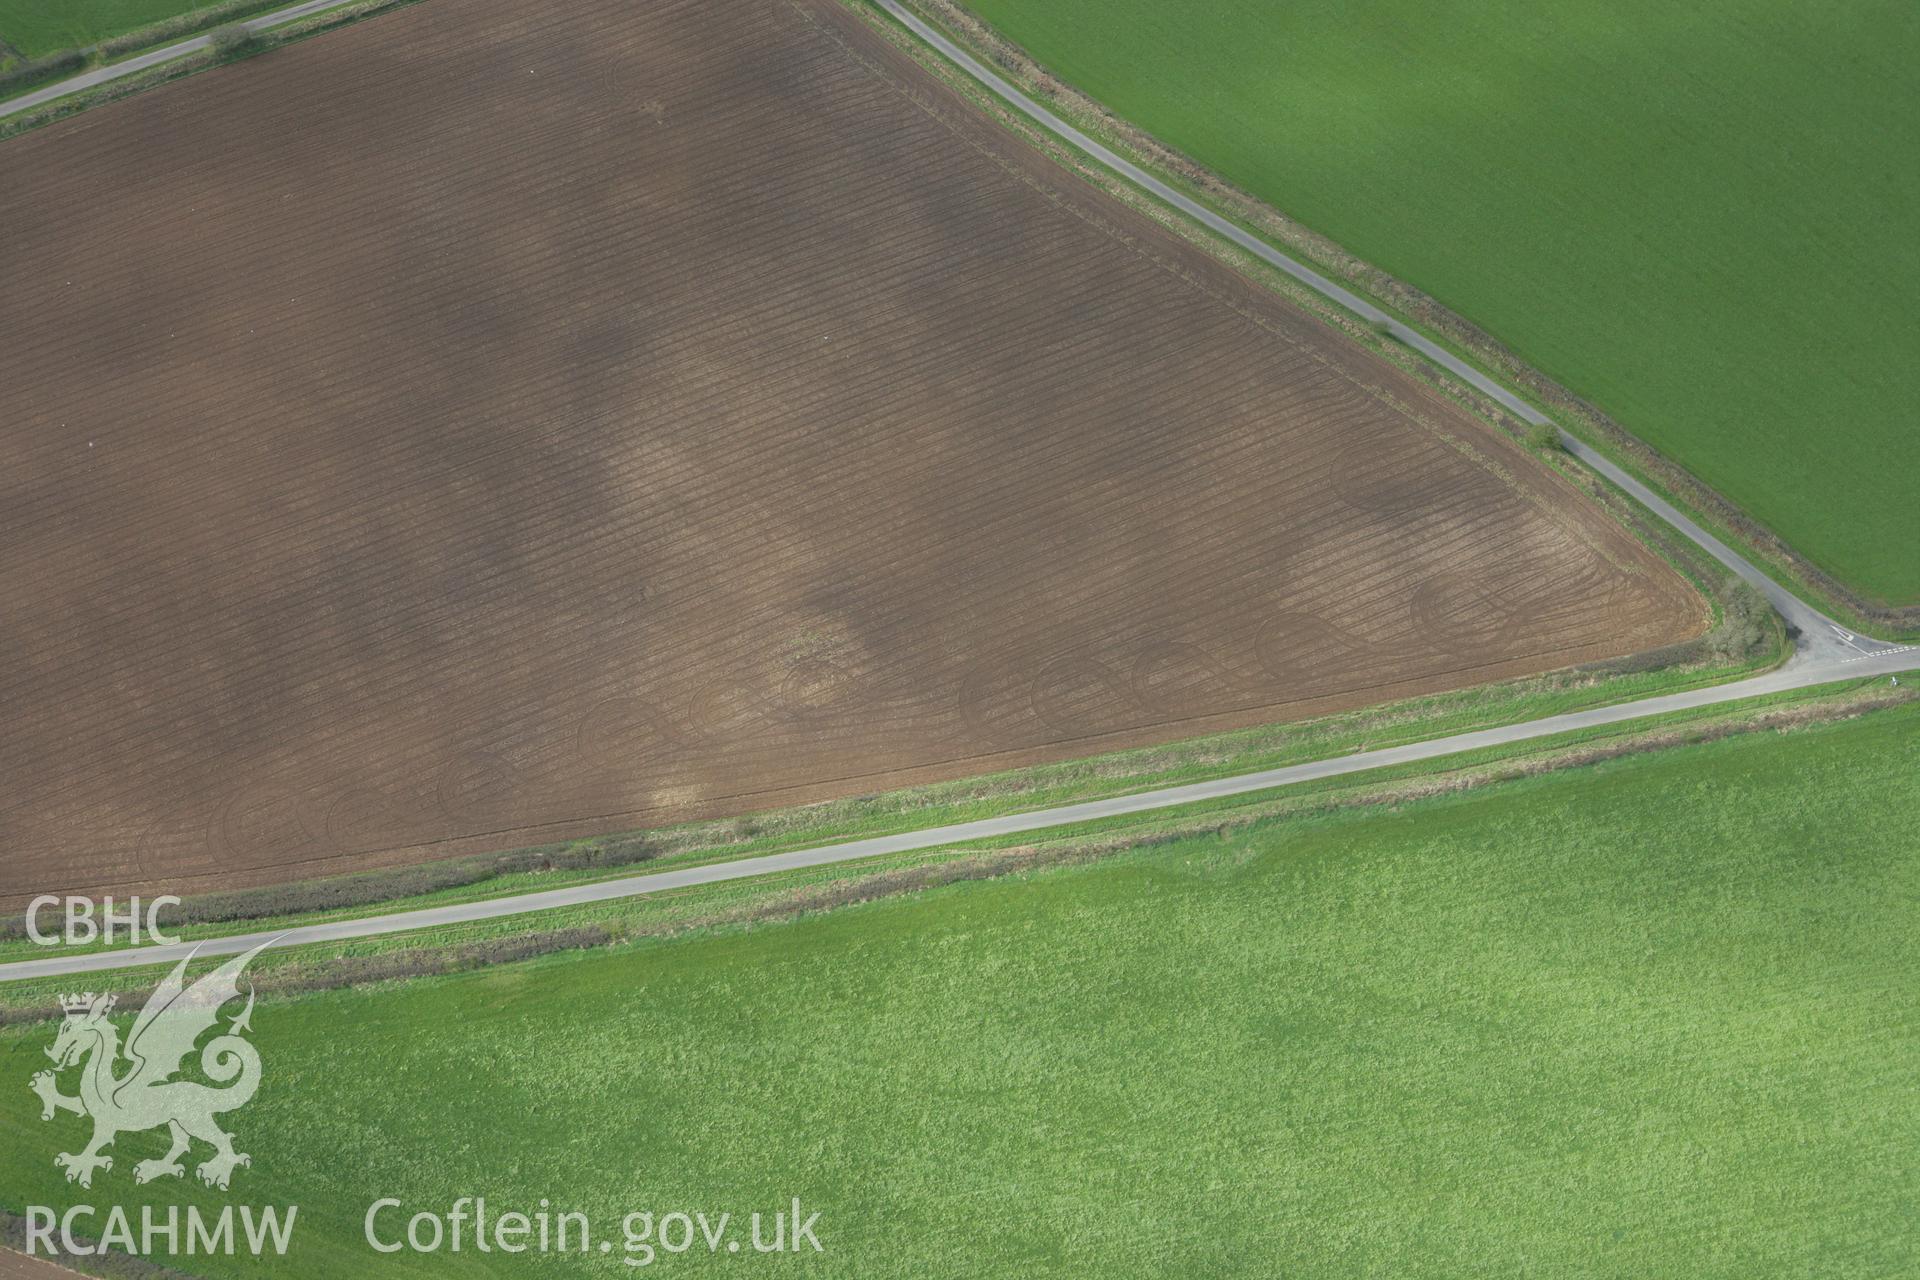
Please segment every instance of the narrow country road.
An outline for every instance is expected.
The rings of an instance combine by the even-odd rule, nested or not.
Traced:
[[[202,957],[236,954],[276,938],[284,946],[362,938],[614,900],[661,891],[938,847],[986,838],[1036,832],[1106,818],[1152,811],[1481,749],[1854,677],[1886,674],[1920,667],[1920,651],[1911,648],[1838,662],[1797,659],[1779,670],[1732,684],[1540,719],[1518,724],[1176,787],[842,843],[468,903],[278,930],[267,930],[208,940],[196,945]],[[31,979],[173,962],[195,951],[196,944],[184,943],[78,955],[61,955],[0,965],[0,981]]]
[[[111,82],[209,47],[212,42],[210,35],[204,34],[139,54],[125,60],[94,69],[0,103],[0,118],[23,112],[60,98]],[[257,33],[278,25],[343,4],[347,0],[308,0],[237,24]]]
[[[172,963],[195,951],[206,957],[236,954],[273,939],[287,946],[362,938],[621,899],[660,891],[945,846],[986,838],[1034,833],[1117,816],[1148,812],[1471,751],[1859,677],[1885,676],[1920,668],[1920,646],[1898,646],[1856,637],[1786,590],[1625,472],[1563,433],[1568,450],[1647,506],[1765,594],[1800,634],[1794,658],[1778,670],[1734,683],[1216,780],[898,834],[468,903],[278,930],[264,930],[191,944],[152,946],[0,964],[0,982]],[[1046,111],[892,0],[878,0],[891,14],[988,88],[1045,127],[1144,189],[1369,321],[1388,324],[1395,336],[1532,424],[1548,421],[1539,411],[1360,297],[1290,259],[1161,183]]]
[[[1393,337],[1534,426],[1551,422],[1538,409],[1372,303],[1286,255],[1164,183],[1065,122],[967,53],[964,49],[893,0],[877,0],[888,13],[981,85],[1044,128],[1142,189],[1371,324],[1384,327]],[[1560,432],[1566,450],[1680,530],[1686,536],[1764,594],[1785,619],[1801,632],[1800,647],[1816,658],[1837,660],[1896,647],[1861,638],[1853,645],[1839,638],[1849,634],[1732,550],[1638,480],[1577,439]]]

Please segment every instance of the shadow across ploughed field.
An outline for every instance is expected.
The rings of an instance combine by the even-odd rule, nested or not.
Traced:
[[[0,899],[56,889],[244,884],[883,788],[1508,677],[1654,647],[1699,633],[1706,613],[1681,580],[1565,485],[1447,402],[1027,151],[827,0],[643,7],[597,0],[537,14],[504,0],[422,5],[78,117],[0,146],[0,655]]]

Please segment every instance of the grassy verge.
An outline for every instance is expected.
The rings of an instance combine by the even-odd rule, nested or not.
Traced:
[[[160,1134],[122,1136],[114,1170],[82,1197],[47,1158],[84,1138],[76,1117],[45,1123],[26,1089],[0,1090],[0,1205],[298,1203],[301,1226],[287,1260],[193,1259],[196,1274],[418,1275],[423,1259],[368,1251],[361,1222],[377,1196],[442,1213],[460,1196],[484,1194],[497,1212],[540,1204],[583,1212],[619,1249],[621,1217],[632,1210],[767,1211],[795,1196],[821,1215],[822,1254],[755,1260],[769,1274],[1467,1274],[1525,1269],[1703,1277],[1904,1275],[1920,1263],[1910,1217],[1920,1105],[1898,1065],[1920,1052],[1920,863],[1904,834],[1920,823],[1920,703],[1843,720],[1601,759],[1586,768],[1358,808],[1258,818],[1118,850],[1098,862],[1028,864],[989,884],[947,884],[769,924],[721,923],[595,951],[384,987],[261,1000],[252,1031],[267,1066],[257,1100],[228,1119],[253,1161],[224,1196],[187,1179],[135,1187],[126,1167],[165,1146]],[[52,1030],[42,1023],[0,1030],[0,1079],[26,1080]],[[436,1257],[434,1274],[508,1274],[501,1258]],[[604,1254],[545,1257],[554,1273],[605,1271]],[[682,1269],[732,1264],[700,1248],[673,1260]]]
[[[1299,170],[1288,168],[1293,181],[1237,187],[1205,167],[1211,153],[1188,147],[1190,155],[1174,151],[1050,74],[1009,41],[948,0],[911,0],[912,6],[1072,123],[1288,255],[1325,272],[1404,317],[1409,324],[1520,391],[1576,433],[1622,463],[1777,578],[1863,633],[1899,638],[1920,632],[1920,608],[1872,600],[1823,571],[1715,491],[1640,442],[1588,401],[1577,397],[1481,329],[1415,288],[1272,208],[1299,193]],[[1862,493],[1894,483],[1882,475],[1884,456],[1860,475],[1838,474],[1838,481],[1856,483],[1848,498],[1821,507],[1823,518],[1860,532],[1860,542],[1896,572],[1912,572],[1909,537],[1900,536],[1898,526],[1914,509],[1911,503],[1862,504]],[[978,5],[1015,34],[1048,21],[1048,11],[1072,7],[1070,2],[1025,6],[1016,21],[995,5]],[[1284,149],[1303,144],[1295,122],[1282,116],[1250,133],[1254,145]],[[1139,15],[1102,13],[1079,25],[1074,39],[1098,41]],[[1850,449],[1873,449],[1880,435],[1846,429]],[[1163,59],[1156,53],[1130,65],[1142,78],[1151,79]],[[1185,27],[1211,30],[1235,18],[1228,12]],[[1766,455],[1747,432],[1738,439],[1742,455]],[[903,41],[924,63],[949,76],[942,61]],[[1480,141],[1511,154],[1499,130],[1489,130]],[[1803,451],[1815,438],[1802,424],[1790,443]],[[1535,281],[1520,291],[1530,297],[1558,298]],[[1732,368],[1718,334],[1714,366]],[[1615,309],[1616,317],[1643,315],[1644,305]],[[1853,308],[1857,322],[1872,326],[1871,312]],[[1214,120],[1243,120],[1214,106]],[[1810,506],[1826,500],[1808,490],[1801,496]],[[1826,464],[1819,481],[1834,481],[1835,467]],[[1034,130],[1011,117],[1010,123],[1030,135]],[[979,101],[982,95],[961,84],[962,91]],[[1554,279],[1558,272],[1545,269],[1538,279]],[[1804,468],[1793,473],[1797,493]],[[1131,112],[1151,128],[1156,121]],[[1222,86],[1229,96],[1242,86]]]
[[[1033,866],[1096,859],[1198,833],[1218,834],[1252,824],[1317,818],[1340,811],[1395,805],[1419,798],[1454,793],[1688,744],[1759,732],[1788,732],[1912,703],[1915,691],[1874,680],[1775,695],[1725,708],[1709,708],[1355,775],[1137,815],[833,865],[679,889],[650,895],[406,933],[269,952],[256,965],[264,991],[321,989],[413,975],[482,967],[535,955],[758,921],[949,881],[995,877]],[[69,979],[0,985],[0,1021],[44,1019]],[[154,971],[129,970],[89,977],[90,986],[137,995],[152,985]],[[740,850],[696,847],[649,866],[651,870],[740,856]],[[773,839],[756,853],[805,844],[802,838]],[[188,931],[190,936],[211,936],[235,925]],[[519,888],[556,887],[542,876]],[[451,895],[407,903],[412,906],[455,900]]]
[[[52,100],[36,108],[0,119],[0,141],[49,123],[231,61],[236,56],[249,56],[413,3],[419,0],[345,0],[338,6],[253,34],[242,50],[203,49],[92,88]],[[232,24],[239,19],[287,6],[282,0],[256,4],[251,0],[233,0],[229,3],[194,10],[174,21],[136,32],[76,53],[81,61],[55,75],[11,83],[0,74],[0,100],[22,94],[92,65],[108,64],[130,58],[149,48]]]

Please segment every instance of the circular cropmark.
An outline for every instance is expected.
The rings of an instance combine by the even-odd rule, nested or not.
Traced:
[[[1134,726],[1141,718],[1141,706],[1134,696],[1128,681],[1108,665],[1087,656],[1068,656],[1046,663],[1035,676],[1029,695],[1029,703],[1035,715],[1050,728],[1067,736],[1082,737]]]
[[[721,743],[761,732],[781,718],[778,707],[764,694],[736,677],[715,681],[705,686],[688,701],[686,718],[693,734],[698,740],[709,743]]]
[[[631,772],[660,753],[674,735],[664,712],[654,704],[638,697],[618,696],[601,701],[587,711],[576,727],[574,737],[575,752],[582,763],[595,768]]]
[[[347,790],[328,807],[325,822],[327,840],[333,852],[340,854],[365,853],[410,843],[409,831],[422,825],[396,798],[360,785]]]
[[[780,699],[787,708],[798,711],[818,711],[858,704],[861,699],[858,679],[847,666],[831,659],[820,658],[799,661],[790,668],[781,685]]]
[[[1245,690],[1225,666],[1203,647],[1188,641],[1160,640],[1144,644],[1131,666],[1129,684],[1135,702],[1160,716],[1190,714],[1233,698]]]
[[[1453,572],[1443,572],[1421,583],[1413,592],[1409,608],[1419,638],[1432,648],[1458,658],[1477,658],[1489,651],[1515,621],[1515,610],[1483,579]]]
[[[1300,696],[1314,691],[1322,682],[1391,656],[1383,648],[1310,612],[1282,609],[1264,620],[1254,642],[1254,654],[1263,672],[1288,696]]]
[[[185,878],[212,873],[220,869],[216,824],[185,815],[174,815],[151,822],[135,842],[133,861],[143,880]]]
[[[667,106],[651,67],[658,55],[637,46],[617,49],[607,57],[600,75],[600,85],[596,98],[598,115],[608,123],[649,124],[662,125],[667,124]]]
[[[255,868],[325,855],[328,851],[322,839],[306,827],[299,798],[291,791],[268,785],[240,791],[219,808],[210,823],[208,844],[226,855],[218,859],[222,870]]]
[[[462,753],[439,771],[435,790],[442,813],[448,820],[467,828],[501,823],[519,811],[523,782],[517,770],[496,753],[475,750]]]

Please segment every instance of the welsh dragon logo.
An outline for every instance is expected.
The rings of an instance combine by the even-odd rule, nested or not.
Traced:
[[[64,1018],[49,1054],[56,1069],[35,1074],[30,1086],[43,1102],[43,1121],[64,1110],[93,1119],[93,1138],[82,1151],[54,1156],[68,1181],[90,1188],[95,1170],[112,1170],[112,1158],[102,1153],[120,1133],[168,1127],[172,1147],[162,1158],[138,1161],[133,1170],[137,1183],[185,1174],[181,1160],[195,1139],[214,1147],[213,1155],[195,1170],[201,1182],[225,1191],[236,1166],[250,1165],[250,1156],[236,1151],[215,1117],[242,1108],[255,1094],[262,1070],[258,1053],[242,1035],[249,1031],[254,998],[250,986],[244,1010],[200,1051],[200,1070],[214,1085],[175,1078],[200,1037],[216,1025],[221,1007],[239,996],[238,979],[265,943],[186,985],[185,975],[192,953],[155,989],[130,1028],[124,1047],[110,1016],[116,997],[90,993],[60,997]],[[60,1094],[56,1073],[82,1063],[77,1096]]]

